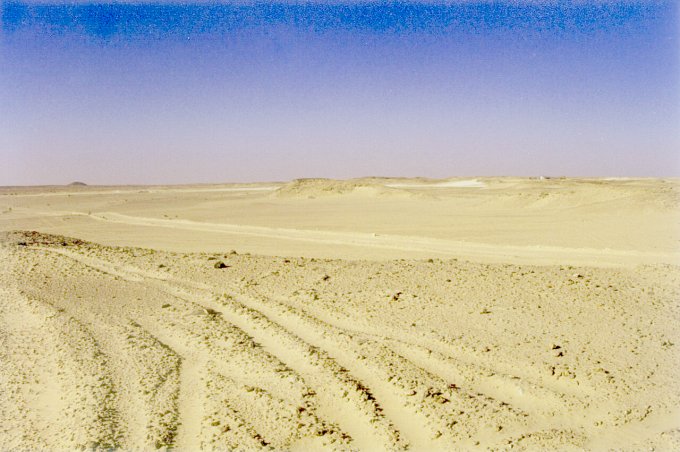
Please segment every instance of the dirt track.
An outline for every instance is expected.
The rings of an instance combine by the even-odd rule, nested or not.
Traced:
[[[49,235],[15,233],[3,240],[0,301],[1,379],[4,390],[0,396],[0,449],[97,447],[148,448],[174,446],[186,450],[199,448],[280,449],[340,448],[425,450],[480,447],[559,448],[677,448],[680,444],[677,419],[680,396],[676,386],[680,283],[680,270],[665,264],[618,269],[560,266],[489,265],[446,259],[369,262],[222,254],[177,254],[145,249],[108,247]],[[215,269],[218,259],[228,267]]]

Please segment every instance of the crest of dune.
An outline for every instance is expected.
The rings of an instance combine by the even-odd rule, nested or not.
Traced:
[[[359,179],[345,180],[339,180],[320,178],[310,178],[308,179],[296,179],[282,186],[273,193],[273,197],[284,198],[300,198],[307,199],[321,197],[344,196],[350,195],[354,196],[371,197],[379,198],[384,197],[401,197],[405,198],[418,197],[417,194],[398,188],[393,188],[374,181],[367,181]]]

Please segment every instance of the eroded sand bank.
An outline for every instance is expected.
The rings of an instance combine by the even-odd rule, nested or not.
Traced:
[[[417,181],[371,179],[358,182],[306,181],[254,190],[230,190],[237,187],[91,187],[4,189],[0,195],[0,229],[43,232],[4,232],[0,254],[0,354],[0,449],[92,447],[210,449],[282,449],[441,450],[482,448],[667,450],[680,448],[679,325],[680,274],[678,244],[677,182],[652,180],[601,181],[496,179]]]

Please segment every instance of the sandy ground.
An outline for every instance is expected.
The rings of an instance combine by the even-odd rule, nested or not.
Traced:
[[[152,449],[419,450],[519,449],[524,450],[680,450],[680,441],[680,213],[680,184],[677,180],[476,178],[437,181],[372,178],[352,181],[305,180],[288,183],[168,187],[46,187],[0,188],[0,449],[72,449],[95,448]]]

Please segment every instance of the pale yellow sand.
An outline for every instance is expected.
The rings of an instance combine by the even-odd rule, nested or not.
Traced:
[[[0,449],[75,449],[85,447],[137,449],[309,449],[412,450],[522,449],[667,450],[680,449],[680,332],[680,184],[675,180],[604,180],[485,178],[437,181],[372,178],[355,181],[308,180],[282,184],[169,187],[45,187],[0,189],[0,315]]]

